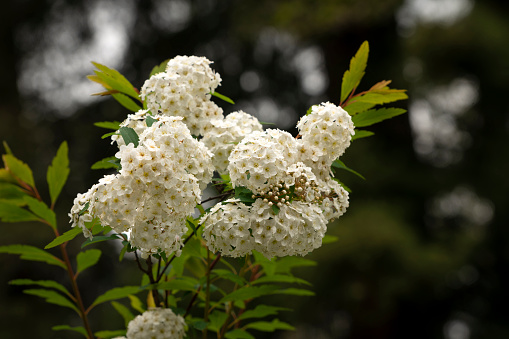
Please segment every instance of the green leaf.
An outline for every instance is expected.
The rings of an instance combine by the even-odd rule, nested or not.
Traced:
[[[292,326],[286,323],[282,322],[277,319],[275,319],[271,322],[266,322],[262,321],[258,322],[254,322],[246,325],[244,328],[249,328],[261,331],[270,332],[272,332],[279,329],[284,330],[294,330],[296,329]]]
[[[94,237],[90,239],[91,238],[86,239],[81,246],[81,248],[83,248],[89,245],[100,242],[111,240],[121,239],[123,238],[116,234],[111,234],[113,235],[105,236],[94,236]]]
[[[357,102],[370,103],[376,105],[380,105],[397,101],[402,100],[408,99],[408,97],[404,90],[403,90],[385,88],[380,90],[374,91],[370,91],[360,96],[354,98],[351,102]]]
[[[117,302],[113,301],[112,300],[111,304],[115,309],[122,317],[124,320],[125,327],[127,328],[128,325],[131,320],[134,319],[134,316],[130,310],[125,306]]]
[[[139,138],[137,134],[133,128],[127,127],[122,127],[118,129],[126,145],[128,145],[133,142],[135,148],[136,147],[137,147],[139,143]]]
[[[273,204],[271,207],[272,210],[275,215],[278,215],[280,211],[280,209],[277,205]]]
[[[108,157],[98,161],[94,163],[90,168],[94,170],[99,169],[119,168],[120,159],[117,158],[113,156],[112,157]]]
[[[246,279],[235,274],[228,270],[224,269],[214,269],[211,273],[223,279],[226,279],[231,281],[239,285],[239,286],[243,286],[247,283]]]
[[[67,142],[64,141],[60,146],[55,157],[53,158],[52,163],[48,168],[47,175],[47,181],[49,189],[51,200],[51,205],[54,205],[59,195],[67,180],[70,171],[69,166],[68,151],[68,147]]]
[[[231,331],[230,331],[225,334],[225,338],[230,339],[254,339],[256,338],[244,330],[240,329],[235,329]]]
[[[138,293],[143,290],[138,286],[127,286],[123,287],[119,287],[109,290],[100,296],[96,298],[96,300],[92,303],[91,307],[92,307],[104,302],[115,300],[127,297],[130,295]]]
[[[351,189],[346,185],[338,179],[333,177],[332,180],[333,180],[339,183],[348,193],[352,193]]]
[[[364,176],[352,169],[346,166],[341,160],[337,159],[332,163],[332,167],[339,169],[342,169],[354,174],[364,180],[366,180]]]
[[[101,139],[104,139],[109,137],[113,135],[120,135],[117,132],[117,131],[113,132],[112,132],[104,134],[101,137]]]
[[[352,116],[356,114],[370,109],[376,106],[375,104],[363,102],[359,102],[352,100],[342,107]]]
[[[99,71],[94,71],[94,72],[100,80],[108,85],[104,87],[108,90],[112,89],[128,95],[138,100],[139,100],[139,95],[135,90],[133,85],[121,74],[117,71],[101,64],[94,62],[91,63],[99,69]]]
[[[10,286],[11,285],[37,285],[42,287],[53,288],[62,292],[65,294],[70,296],[69,292],[64,286],[57,282],[52,280],[42,280],[36,281],[28,279],[17,279],[9,281]]]
[[[167,64],[170,59],[167,59],[160,64],[153,67],[152,71],[150,73],[149,77],[150,77],[158,73],[163,72],[165,71]]]
[[[287,311],[291,309],[281,307],[264,305],[258,305],[255,309],[246,311],[241,315],[238,318],[239,320],[251,318],[262,318],[270,315],[274,315],[278,314],[279,311]]]
[[[9,170],[13,175],[30,186],[35,187],[33,175],[31,170],[29,166],[20,160],[15,157],[11,154],[5,154],[2,156],[5,166],[5,168]]]
[[[176,279],[165,282],[162,282],[157,285],[158,290],[159,289],[166,290],[174,290],[193,291],[193,292],[198,290],[198,284],[196,280],[191,278],[186,277],[182,277]]]
[[[216,332],[220,330],[226,320],[227,320],[228,316],[226,313],[221,311],[215,310],[209,316],[209,322],[208,329]]]
[[[66,269],[66,265],[58,258],[43,250],[32,246],[24,245],[9,245],[7,246],[0,246],[0,253],[4,253],[15,254],[20,255],[20,259],[26,260],[46,262],[48,264],[58,266]]]
[[[5,182],[0,182],[0,202],[5,202],[19,206],[23,206],[26,204],[23,198],[26,194],[22,191],[20,187],[11,183]]]
[[[158,120],[149,115],[147,115],[146,118],[146,123],[147,127],[151,127],[153,124],[153,123],[158,121]]]
[[[40,219],[36,216],[29,211],[20,207],[16,204],[11,202],[5,201],[0,200],[0,220],[4,222],[10,222],[33,221],[37,221]]]
[[[142,109],[140,106],[129,97],[124,94],[120,93],[115,93],[110,95],[124,107],[129,110],[133,112],[136,112]]]
[[[48,222],[53,229],[56,229],[56,216],[54,212],[43,202],[30,196],[26,195],[24,199],[32,213],[33,213],[44,220]]]
[[[355,55],[350,62],[350,68],[344,73],[342,81],[341,94],[341,103],[343,103],[348,97],[351,92],[357,88],[363,76],[364,76],[368,58],[369,50],[369,45],[367,41],[364,41]]]
[[[44,298],[46,302],[73,309],[75,311],[80,314],[78,309],[70,300],[58,293],[52,290],[42,289],[28,289],[23,291],[24,293],[37,296]]]
[[[313,296],[316,294],[312,291],[304,289],[292,288],[288,288],[286,289],[280,289],[275,293],[279,294],[283,294],[301,296]]]
[[[92,266],[96,264],[100,258],[101,255],[101,251],[97,249],[91,249],[86,251],[78,253],[77,258],[77,272],[75,273],[79,273]]]
[[[339,237],[331,235],[326,234],[322,240],[322,244],[327,244],[337,242],[339,239]]]
[[[13,154],[13,153],[6,141],[1,142],[3,143],[4,148],[6,152],[6,154],[14,155]]]
[[[218,97],[218,98],[231,104],[235,104],[235,102],[231,99],[226,96],[221,94],[217,92],[211,92],[210,94],[213,96]]]
[[[73,239],[78,235],[82,233],[82,229],[79,227],[75,227],[70,230],[64,233],[58,237],[56,238],[43,248],[45,249],[49,249],[57,246],[61,244],[69,241]]]
[[[143,313],[145,310],[142,303],[140,299],[134,295],[128,295],[129,300],[130,298],[130,303],[131,307],[141,313]]]
[[[7,183],[18,184],[14,177],[11,174],[8,170],[4,168],[0,168],[0,182],[3,183]]]
[[[207,328],[208,324],[208,322],[205,322],[203,319],[199,318],[194,318],[189,321],[186,321],[189,325],[198,330],[201,331]]]
[[[266,295],[273,294],[280,287],[272,285],[265,285],[260,287],[254,286],[246,286],[239,289],[227,295],[220,300],[219,303],[223,303],[229,301],[241,301],[253,299],[261,296]]]
[[[120,125],[121,123],[117,121],[105,121],[101,122],[98,122],[94,123],[95,126],[106,129],[118,130],[120,127]]]
[[[104,330],[93,333],[95,334],[93,335],[98,338],[105,339],[113,338],[121,336],[125,336],[126,332],[126,330],[113,330],[115,331],[107,330]]]
[[[247,188],[242,186],[238,186],[236,187],[235,188],[235,196],[233,197],[240,199],[240,201],[246,204],[251,204],[255,202],[257,200],[252,198],[253,194],[253,192]]]
[[[353,141],[354,140],[367,137],[374,135],[374,133],[370,131],[364,130],[355,130],[355,134],[353,135],[351,140]]]
[[[286,275],[274,274],[276,275],[265,276],[253,281],[253,285],[256,284],[271,282],[282,283],[296,283],[300,284],[311,285],[312,284],[306,281],[307,280],[301,279],[290,275]]]
[[[74,331],[79,333],[88,338],[88,335],[85,329],[86,328],[80,327],[82,326],[72,327],[68,325],[57,325],[52,327],[52,330],[56,331],[65,330]]]
[[[357,127],[362,127],[369,126],[382,121],[402,114],[406,112],[406,109],[396,108],[383,108],[379,109],[374,109],[363,112],[356,115],[351,118],[356,128]]]
[[[316,266],[317,264],[315,261],[294,256],[288,256],[280,258],[276,262],[276,273],[290,273],[291,269],[295,267]]]

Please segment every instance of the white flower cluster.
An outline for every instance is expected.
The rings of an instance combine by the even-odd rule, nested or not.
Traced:
[[[85,224],[96,218],[104,226],[110,226],[116,233],[128,233],[131,245],[139,249],[143,257],[160,251],[179,254],[187,228],[185,222],[186,217],[192,214],[215,170],[221,174],[229,174],[236,198],[218,204],[202,217],[203,235],[209,247],[231,256],[242,256],[256,249],[267,257],[305,254],[320,246],[326,231],[327,222],[342,215],[348,207],[348,194],[330,175],[332,162],[343,154],[350,143],[355,130],[350,115],[341,108],[329,102],[314,106],[309,114],[301,118],[297,125],[301,138],[295,138],[289,133],[275,129],[264,130],[256,118],[242,111],[233,112],[224,117],[220,108],[210,100],[210,95],[221,82],[221,77],[210,68],[211,61],[203,57],[180,56],[168,61],[165,71],[154,75],[146,81],[141,90],[141,96],[148,108],[130,115],[120,126],[133,129],[139,137],[139,145],[127,144],[121,135],[113,135],[112,140],[120,147],[116,157],[120,159],[121,170],[118,174],[105,176],[86,193],[77,195],[70,216],[74,226],[79,225],[87,236],[91,235]]]
[[[87,193],[78,195],[70,214],[73,226],[78,225],[90,236],[84,223],[97,217],[103,226],[109,226],[118,233],[130,231],[130,243],[139,249],[143,257],[161,250],[168,254],[172,252],[179,254],[183,241],[182,236],[187,230],[185,218],[193,213],[195,205],[200,201],[202,191],[210,180],[213,174],[212,155],[202,143],[194,139],[179,117],[161,117],[141,133],[137,148],[131,143],[127,146],[121,145],[116,157],[120,159],[121,169],[119,174],[106,176],[90,189]]]
[[[168,308],[164,309],[160,308],[152,308],[139,315],[129,322],[127,329],[126,337],[122,337],[117,339],[127,338],[125,339],[181,339],[185,337],[185,321],[183,317],[175,314],[172,310]]]
[[[183,121],[188,127],[193,135],[204,135],[204,130],[212,119],[223,119],[222,109],[210,100],[210,92],[214,92],[221,82],[221,77],[210,68],[211,61],[203,57],[189,56],[179,56],[169,60],[165,71],[154,75],[144,83],[140,93],[141,97],[146,103],[149,110],[154,114],[161,114],[167,116],[178,116],[183,117]]]
[[[255,131],[262,132],[263,130],[262,126],[255,117],[242,111],[229,113],[223,120],[219,119],[212,120],[202,140],[201,140],[209,149],[214,154],[213,163],[217,171],[221,174],[225,174],[229,163],[228,159],[232,149],[239,142],[246,136]]]
[[[330,103],[326,103],[319,106],[315,106],[309,115],[301,119],[298,126],[303,139],[295,139],[289,133],[278,130],[267,130],[263,132],[253,132],[245,137],[231,152],[228,165],[232,186],[244,188],[244,196],[239,200],[228,200],[215,206],[203,217],[204,233],[208,246],[231,256],[242,256],[256,249],[267,257],[293,255],[304,255],[320,246],[326,231],[327,222],[342,215],[348,207],[348,193],[336,182],[329,177],[331,163],[350,145],[351,136],[354,132],[351,118],[344,110]]]
[[[354,133],[354,126],[350,116],[344,109],[328,102],[320,105],[313,105],[310,114],[303,116],[297,124],[301,136],[304,149],[302,161],[314,169],[318,176],[323,179],[328,178],[332,162],[344,153],[344,151],[350,146],[351,137]]]

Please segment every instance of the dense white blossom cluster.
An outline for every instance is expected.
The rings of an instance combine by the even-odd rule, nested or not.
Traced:
[[[220,84],[221,80],[220,75],[214,72],[210,67],[211,61],[203,57],[189,56],[178,56],[169,61],[164,72],[157,73],[145,81],[140,93],[141,97],[146,103],[148,109],[154,114],[161,114],[167,116],[181,116],[193,135],[202,135],[212,119],[223,119],[222,109],[210,100],[210,95]]]
[[[183,241],[182,236],[186,231],[185,218],[192,213],[213,173],[211,154],[202,143],[194,139],[179,117],[160,117],[150,127],[146,127],[140,135],[139,145],[135,148],[132,142],[128,145],[121,145],[116,157],[120,159],[121,169],[118,174],[105,176],[85,194],[81,194],[75,199],[71,214],[73,226],[78,225],[89,235],[85,223],[97,217],[102,225],[109,226],[118,233],[130,231],[130,243],[138,248],[143,256],[162,250],[167,253],[175,252],[179,253]]]
[[[228,159],[232,149],[238,143],[246,136],[255,131],[262,132],[263,130],[262,126],[255,117],[242,111],[229,113],[224,119],[218,119],[212,120],[210,125],[206,129],[205,134],[202,141],[214,155],[213,160],[214,166],[220,174],[225,174],[229,163]]]
[[[164,309],[160,308],[152,308],[139,315],[129,322],[127,329],[126,337],[118,337],[115,339],[181,339],[185,337],[185,321],[183,317],[175,314],[172,310],[168,308]]]
[[[133,129],[139,137],[139,145],[127,144],[119,133],[111,138],[120,147],[117,154],[121,167],[119,173],[105,176],[86,193],[77,195],[70,215],[74,226],[79,225],[87,235],[91,236],[86,224],[95,218],[104,226],[109,225],[115,232],[128,234],[130,243],[145,256],[161,251],[180,253],[186,228],[185,218],[193,214],[204,190],[210,182],[215,170],[220,174],[228,174],[235,194],[230,190],[232,198],[213,206],[201,219],[203,234],[209,248],[231,256],[242,256],[257,250],[267,257],[305,254],[321,246],[329,221],[341,216],[349,205],[348,194],[339,183],[331,178],[331,165],[350,144],[354,129],[350,115],[340,107],[328,102],[313,106],[309,114],[301,118],[297,125],[301,138],[277,129],[264,130],[256,118],[242,111],[233,112],[224,117],[220,108],[210,100],[210,95],[221,82],[221,77],[210,68],[211,63],[207,58],[179,56],[169,61],[164,71],[156,74],[146,81],[141,90],[141,96],[148,108],[130,115],[120,126]]]

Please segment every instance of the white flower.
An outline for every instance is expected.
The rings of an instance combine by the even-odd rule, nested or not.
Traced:
[[[181,339],[185,337],[185,321],[183,317],[175,314],[172,310],[168,308],[164,309],[160,308],[152,308],[139,315],[128,323],[126,338],[129,339]]]

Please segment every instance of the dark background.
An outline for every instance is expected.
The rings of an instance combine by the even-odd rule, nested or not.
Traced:
[[[77,193],[85,191],[106,172],[89,170],[92,163],[115,152],[113,147],[99,137],[105,132],[93,126],[94,121],[123,120],[128,112],[112,99],[89,96],[101,89],[84,78],[94,70],[89,61],[98,61],[121,71],[139,89],[155,64],[177,55],[203,55],[214,61],[213,67],[224,79],[218,91],[236,100],[234,107],[220,103],[227,113],[240,108],[295,134],[294,125],[309,106],[326,100],[339,104],[341,77],[354,53],[365,39],[371,44],[367,73],[359,88],[364,91],[380,80],[393,79],[392,87],[407,89],[410,99],[401,105],[410,112],[371,128],[376,136],[355,141],[341,160],[367,177],[365,182],[346,172],[340,177],[352,190],[349,212],[329,227],[329,233],[339,237],[339,241],[316,250],[310,257],[320,265],[299,271],[299,275],[312,281],[316,297],[277,300],[283,306],[295,307],[295,311],[283,313],[282,319],[296,326],[295,332],[255,333],[259,338],[509,338],[508,285],[508,163],[507,138],[509,130],[507,87],[509,79],[509,2],[490,0],[359,0],[215,1],[211,0],[131,1],[5,1],[0,12],[0,139],[7,141],[16,156],[32,166],[42,196],[48,197],[45,185],[46,169],[62,140],[69,141],[71,175],[57,206],[61,231],[68,229],[67,214]],[[22,289],[6,282],[18,278],[66,280],[61,271],[4,254],[0,256],[0,338],[72,338],[71,332],[51,332],[51,326],[62,324],[80,325],[78,318],[69,311],[22,293]],[[118,262],[118,249],[104,244],[102,261],[79,277],[86,304],[110,287],[139,283],[139,274],[131,261]],[[1,225],[0,245],[22,243],[42,247],[53,239],[49,228],[34,223]],[[94,330],[123,328],[122,319],[107,303],[91,313]]]

